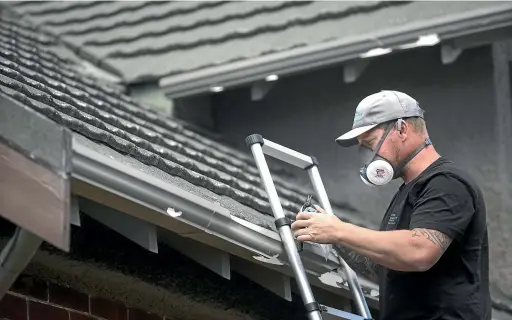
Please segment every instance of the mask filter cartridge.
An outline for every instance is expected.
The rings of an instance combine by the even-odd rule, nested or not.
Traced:
[[[394,172],[392,165],[387,161],[377,156],[375,160],[369,163],[366,169],[365,175],[368,181],[372,184],[377,186],[381,186],[386,184],[390,182],[393,178]],[[365,180],[363,177],[363,181]]]

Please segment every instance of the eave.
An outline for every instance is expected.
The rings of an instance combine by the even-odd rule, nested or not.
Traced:
[[[512,26],[512,5],[507,3],[500,6],[478,10],[462,14],[456,14],[420,23],[385,30],[369,35],[365,34],[287,51],[236,62],[165,77],[160,79],[159,84],[169,98],[178,98],[208,92],[214,87],[230,88],[264,81],[267,76],[276,74],[280,77],[308,71],[356,59],[366,59],[368,53],[376,49],[385,49],[391,52],[410,49],[423,46],[417,42],[423,36],[436,35],[441,44],[452,40]],[[489,42],[496,40],[492,38]]]
[[[73,144],[72,192],[76,195],[87,198],[126,214],[126,219],[131,216],[182,237],[187,241],[192,240],[220,252],[224,252],[242,259],[237,261],[251,261],[260,274],[266,270],[273,270],[287,277],[293,278],[293,273],[290,267],[278,233],[258,226],[231,215],[228,209],[221,207],[219,203],[211,202],[165,181],[154,177],[147,173],[133,168],[91,149],[74,139]],[[326,260],[320,247],[306,244],[301,256],[312,285],[340,296],[351,298],[350,292],[344,287],[327,285],[318,278],[340,267],[332,253]],[[359,278],[361,285],[377,291],[379,286],[363,278]],[[377,308],[378,296],[366,295],[369,306]],[[179,216],[172,216],[167,212],[170,207],[172,212],[182,212]]]

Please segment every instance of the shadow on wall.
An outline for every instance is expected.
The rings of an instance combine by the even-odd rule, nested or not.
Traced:
[[[475,131],[474,128],[493,128],[494,119],[492,107],[488,112],[488,117],[482,118],[480,109],[493,101],[492,64],[489,48],[481,48],[465,51],[455,64],[442,65],[438,46],[378,58],[369,65],[361,78],[352,84],[344,84],[341,66],[280,80],[262,101],[251,103],[248,88],[229,91],[213,98],[214,112],[216,128],[231,144],[245,151],[244,139],[250,133],[260,133],[268,139],[305,153],[316,156],[320,163],[320,171],[332,202],[345,203],[367,217],[375,224],[379,224],[386,207],[401,181],[396,181],[384,187],[371,188],[363,184],[358,175],[360,164],[356,148],[344,149],[337,146],[333,140],[351,127],[354,111],[361,98],[383,89],[392,89],[405,92],[416,98],[424,109],[429,131],[434,144],[441,154],[455,161],[468,170],[484,185],[492,181],[495,160],[492,156],[494,152],[494,132],[490,130]],[[302,174],[298,183],[307,183],[307,175]]]

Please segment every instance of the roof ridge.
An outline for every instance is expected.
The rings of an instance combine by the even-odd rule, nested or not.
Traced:
[[[266,13],[281,10],[285,8],[299,6],[308,5],[314,1],[286,1],[277,3],[271,2],[266,2],[267,6],[258,7],[245,12],[239,12],[222,16],[217,18],[212,18],[196,21],[186,25],[170,25],[162,30],[153,31],[147,32],[131,38],[127,37],[120,37],[110,40],[103,41],[97,40],[89,40],[84,42],[84,45],[103,46],[121,43],[130,43],[141,39],[169,34],[177,32],[190,30],[196,28],[205,26],[219,24],[230,20],[241,19],[257,14]],[[89,30],[86,32],[95,31],[104,31],[123,26],[131,25],[136,23],[129,23],[124,21],[117,25],[113,25],[112,28],[105,29],[103,28],[98,28],[99,30]],[[72,32],[64,34],[68,35],[75,35],[77,34]]]
[[[299,25],[304,25],[313,24],[319,21],[323,21],[331,19],[336,19],[359,13],[364,13],[382,9],[383,8],[402,5],[410,3],[412,1],[381,1],[374,5],[356,5],[340,11],[323,11],[310,17],[296,17],[294,19],[269,25],[260,26],[249,30],[236,30],[230,33],[224,34],[217,37],[213,37],[206,39],[200,39],[191,42],[175,44],[173,43],[164,45],[160,47],[156,46],[149,48],[139,48],[132,50],[120,50],[114,51],[106,55],[107,58],[128,58],[143,55],[149,56],[156,55],[171,51],[183,50],[201,46],[217,44],[238,38],[243,38],[252,37],[258,34],[280,31]]]

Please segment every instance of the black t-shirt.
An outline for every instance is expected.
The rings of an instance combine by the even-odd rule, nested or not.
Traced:
[[[380,320],[491,320],[488,261],[488,239],[486,221],[486,211],[482,193],[478,187],[467,174],[459,169],[450,161],[440,158],[427,168],[415,179],[407,184],[403,184],[395,195],[383,219],[380,230],[391,230],[421,228],[433,229],[451,236],[454,240],[436,264],[426,272],[400,272],[381,267],[379,271],[380,299]]]

